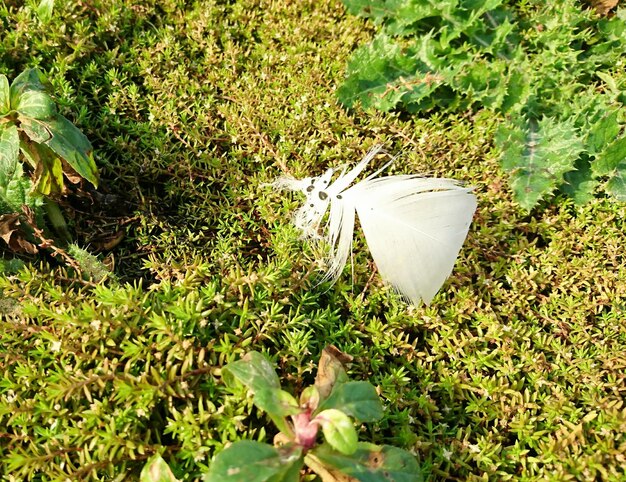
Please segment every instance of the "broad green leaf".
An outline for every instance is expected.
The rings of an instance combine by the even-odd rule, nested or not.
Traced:
[[[35,170],[33,176],[34,192],[46,195],[53,193],[55,194],[63,192],[63,187],[64,183],[63,176],[63,166],[60,158],[53,153],[47,146],[33,143],[27,145],[22,144],[22,151],[26,147],[30,148],[29,153],[30,159],[35,161]]]
[[[347,77],[343,85],[337,91],[338,98],[346,107],[351,107],[359,101],[364,109],[375,108],[385,111],[393,109],[402,101],[405,96],[414,102],[428,95],[436,88],[435,84],[430,82],[431,72],[411,52],[406,50],[396,41],[385,35],[378,35],[371,44],[357,49],[348,65]]]
[[[56,115],[57,112],[55,104],[51,97],[44,92],[33,90],[25,91],[20,98],[19,103],[16,109],[19,113],[27,117],[40,120],[48,119]]]
[[[518,112],[520,109],[526,102],[531,92],[531,89],[528,83],[527,74],[520,69],[518,70],[509,70],[508,83],[506,84],[507,92],[500,107],[501,111],[505,113],[511,111]]]
[[[11,110],[10,99],[10,89],[8,80],[6,76],[0,73],[0,115],[6,114]]]
[[[575,204],[583,204],[589,201],[594,197],[594,193],[599,183],[593,176],[591,171],[591,167],[588,156],[583,155],[575,162],[575,170],[565,173],[564,178],[564,182],[560,190],[574,200]]]
[[[299,482],[299,472],[303,465],[302,449],[294,444],[289,444],[276,448],[269,445],[253,441],[239,441],[217,454],[203,480],[205,482]]]
[[[343,412],[361,422],[367,422],[376,421],[382,418],[383,414],[383,408],[379,397],[373,385],[364,381],[353,381],[336,386],[333,390],[330,395],[320,406],[319,410],[337,409]]]
[[[328,409],[319,413],[313,420],[321,425],[325,440],[336,450],[348,456],[357,450],[358,436],[352,420],[344,413],[335,409]]]
[[[501,160],[504,170],[509,173],[511,185],[516,199],[523,208],[529,210],[563,183],[565,173],[574,169],[575,163],[583,149],[583,144],[578,132],[572,121],[559,121],[553,118],[545,117],[539,121],[527,121],[521,116],[515,122],[499,128],[496,138],[496,144],[502,153]]]
[[[366,443],[358,443],[357,451],[350,455],[344,455],[325,444],[314,449],[310,454],[326,466],[335,468],[338,472],[361,482],[423,482],[423,478],[421,470],[414,456],[408,452],[392,446],[378,446]]]
[[[300,412],[298,403],[292,395],[280,389],[280,381],[271,363],[261,354],[257,352],[250,352],[240,360],[229,364],[223,368],[224,372],[231,375],[248,388],[254,395],[254,402],[259,408],[276,417],[284,417],[296,414]]]
[[[178,482],[178,479],[176,479],[167,464],[159,454],[157,454],[149,458],[140,475],[140,482]]]
[[[38,69],[27,69],[16,77],[13,81],[10,88],[10,103],[12,109],[17,109],[22,95],[27,91],[33,90],[40,91],[45,91],[45,88],[40,79],[40,73]]]
[[[625,136],[615,140],[606,147],[604,151],[600,152],[592,164],[592,169],[595,176],[610,176],[614,174],[615,170],[619,169],[622,164],[626,163],[626,136]]]
[[[41,0],[36,10],[38,18],[43,22],[47,22],[51,19],[54,5],[54,0]]]
[[[255,351],[248,353],[240,360],[227,364],[223,369],[224,372],[229,372],[238,380],[254,392],[260,389],[267,388],[280,389],[280,381],[273,366],[265,356]]]
[[[587,149],[590,154],[599,154],[609,146],[618,136],[621,129],[618,119],[619,111],[615,109],[609,111],[589,127],[590,130],[588,134],[587,143]]]
[[[23,174],[23,169],[19,160],[19,135],[16,126],[12,125],[6,126],[0,127],[0,214],[6,214],[20,212],[22,205],[34,205],[33,200],[29,198],[28,194],[31,188],[31,183]]]
[[[52,136],[46,125],[44,121],[42,121],[25,117],[19,117],[20,124],[20,128],[28,137],[32,141],[36,143],[43,143],[51,139]]]
[[[14,177],[15,172],[19,166],[19,134],[16,126],[11,124],[6,124],[4,125],[0,125],[0,187],[6,186],[10,179]]]
[[[86,137],[82,132],[63,116],[58,115],[53,118],[45,121],[45,126],[51,132],[52,137],[45,142],[52,150],[69,164],[77,173],[96,187],[98,184],[98,173],[92,153],[92,146]]]

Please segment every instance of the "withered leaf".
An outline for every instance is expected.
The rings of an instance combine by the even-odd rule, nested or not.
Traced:
[[[315,384],[322,400],[328,397],[336,383],[343,383],[347,381],[347,376],[344,367],[344,363],[348,363],[352,361],[353,357],[342,352],[333,345],[329,345],[323,349],[318,366],[318,372],[316,376]]]
[[[37,246],[30,242],[25,237],[25,233],[20,228],[20,215],[16,213],[1,215],[0,218],[0,237],[9,247],[14,252],[19,253],[36,254],[38,250]]]
[[[620,0],[589,0],[594,9],[601,15],[606,15],[615,7],[616,7]]]

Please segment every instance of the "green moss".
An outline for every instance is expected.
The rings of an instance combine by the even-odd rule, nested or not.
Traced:
[[[623,254],[625,207],[601,199],[579,208],[566,201],[533,214],[523,213],[514,203],[489,142],[496,122],[484,113],[407,120],[391,114],[346,113],[336,103],[334,91],[352,49],[370,36],[359,19],[346,15],[339,2],[276,2],[260,8],[253,2],[147,2],[132,7],[119,0],[84,2],[59,1],[45,26],[28,10],[0,6],[0,71],[12,76],[28,64],[46,70],[61,109],[93,142],[103,175],[101,191],[118,202],[98,213],[67,207],[79,245],[90,246],[93,231],[111,225],[127,235],[108,256],[122,284],[105,281],[94,288],[44,261],[0,274],[1,302],[20,309],[0,315],[0,473],[4,478],[54,480],[136,480],[147,458],[160,449],[178,478],[192,480],[204,471],[216,450],[239,438],[272,441],[252,404],[222,386],[220,368],[250,350],[267,352],[277,364],[283,385],[296,392],[313,381],[314,365],[323,346],[332,343],[355,357],[350,378],[368,380],[378,387],[388,408],[383,420],[360,435],[361,440],[395,444],[414,451],[432,480],[605,478],[618,481],[625,468],[626,418],[623,412],[626,276]],[[453,274],[430,307],[409,308],[382,285],[361,237],[354,247],[354,284],[348,269],[335,286],[317,285],[313,254],[289,223],[300,199],[262,187],[280,174],[316,175],[328,166],[354,162],[378,141],[394,152],[405,151],[393,171],[454,177],[475,186],[480,201],[476,218]]]

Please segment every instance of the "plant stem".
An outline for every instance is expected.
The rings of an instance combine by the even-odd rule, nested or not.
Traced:
[[[44,202],[44,207],[52,228],[61,241],[67,243],[71,242],[72,238],[70,234],[64,217],[57,203],[51,200],[47,199]]]

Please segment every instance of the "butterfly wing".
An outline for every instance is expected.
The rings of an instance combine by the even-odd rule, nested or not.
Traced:
[[[428,304],[451,273],[457,257],[468,231],[476,206],[476,200],[470,189],[462,187],[452,180],[422,178],[414,176],[389,176],[364,181],[345,191],[344,196],[356,209],[370,251],[382,277],[400,293],[416,305],[421,300]]]

